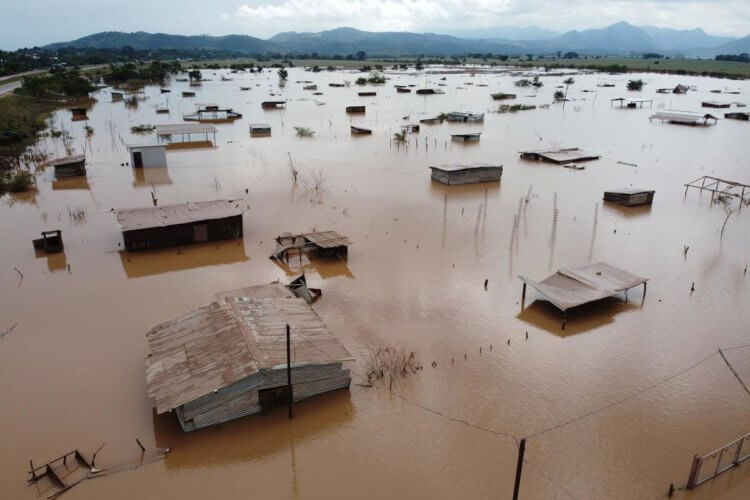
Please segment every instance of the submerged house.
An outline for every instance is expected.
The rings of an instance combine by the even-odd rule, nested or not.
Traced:
[[[77,155],[73,155],[48,161],[46,165],[54,168],[56,178],[57,177],[63,177],[82,176],[86,175],[85,158],[85,154],[81,154]]]
[[[697,125],[706,126],[717,123],[719,118],[709,113],[703,114],[686,112],[668,111],[660,111],[649,117],[649,121],[657,120],[673,124],[697,126]]]
[[[286,101],[265,101],[261,103],[261,105],[263,109],[281,109],[286,107]]]
[[[154,327],[146,335],[149,347],[145,363],[147,393],[154,401],[157,414],[174,411],[183,431],[191,431],[284,405],[330,391],[349,388],[351,378],[349,370],[343,367],[343,363],[352,359],[351,355],[304,300],[296,296],[284,285],[276,283],[245,288],[219,294],[214,302]],[[288,324],[290,333],[289,338],[294,354],[293,360],[288,360],[285,341]],[[292,383],[288,385],[288,368]]]
[[[212,124],[190,123],[181,123],[183,124],[157,125],[155,128],[157,140],[166,142],[170,144],[181,143],[193,143],[199,145],[202,143],[210,143],[209,134],[213,134],[213,144],[215,144],[217,128]],[[199,140],[193,142],[193,135],[199,134]],[[181,137],[181,141],[174,141],[177,136]],[[204,135],[204,141],[200,140],[200,135]]]
[[[447,121],[452,122],[484,122],[484,113],[460,112],[451,112],[446,117]]]
[[[519,156],[523,159],[528,160],[542,161],[559,164],[567,164],[573,162],[589,161],[599,159],[600,155],[587,152],[578,148],[556,148],[558,149],[540,150],[535,150],[521,151]]]
[[[128,146],[128,151],[130,155],[130,165],[136,168],[145,167],[163,167],[167,165],[166,156],[166,144],[149,144],[147,145],[134,145]]]
[[[748,112],[729,112],[731,113],[726,113],[725,112],[724,117],[728,119],[732,119],[745,121],[749,121],[750,119],[750,113]]]
[[[250,124],[249,129],[250,127],[250,133],[252,137],[256,137],[269,136],[271,135],[271,127],[269,124],[261,123],[254,124]]]
[[[481,133],[464,133],[460,134],[451,134],[451,138],[455,141],[466,142],[478,142],[480,139]]]
[[[320,231],[322,232],[306,233],[295,235],[289,233],[283,233],[276,238],[276,247],[271,258],[277,259],[284,262],[289,262],[289,254],[298,254],[301,260],[302,254],[309,254],[324,257],[330,257],[330,256],[347,258],[348,252],[348,246],[352,245],[347,237],[341,235],[334,231]]]
[[[523,276],[518,276],[523,283],[522,296],[522,308],[524,304],[527,285],[533,288],[563,313],[562,327],[564,330],[567,319],[567,311],[586,304],[617,296],[621,293],[627,294],[628,290],[642,284],[644,288],[644,298],[645,298],[647,279],[630,273],[604,262],[594,264],[578,268],[563,268],[540,282],[536,282]]]
[[[204,105],[198,105],[195,113],[183,115],[183,120],[188,121],[196,121],[202,123],[220,123],[233,121],[242,118],[242,114],[237,112],[230,108],[221,108],[217,105],[213,104],[206,104]]]
[[[243,234],[243,224],[242,215],[245,210],[238,200],[216,200],[201,202],[190,202],[181,204],[130,209],[114,210],[119,225],[123,236],[125,248],[130,251],[148,250],[202,242],[241,238]]]
[[[354,106],[349,106],[345,107],[346,113],[365,113],[366,111],[366,106],[362,105],[356,105]]]
[[[493,165],[479,163],[468,165],[449,165],[431,166],[431,178],[436,181],[449,185],[454,185],[483,182],[500,181],[503,169],[502,165]]]
[[[634,188],[622,188],[604,192],[603,199],[615,203],[626,206],[634,206],[648,204],[652,204],[655,191],[653,190],[646,190]]]
[[[368,128],[353,126],[354,125],[350,126],[351,133],[355,135],[368,135],[372,134],[372,130]]]
[[[418,89],[416,90],[416,94],[421,95],[423,95],[444,94],[443,90],[431,88],[421,88],[423,89]]]
[[[702,101],[701,105],[702,107],[713,108],[729,108],[732,104],[727,102],[711,101]]]
[[[87,112],[87,108],[70,108],[71,116],[72,114],[71,120],[73,121],[88,120]]]

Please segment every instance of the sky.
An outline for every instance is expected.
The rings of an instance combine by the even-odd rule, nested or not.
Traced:
[[[603,27],[616,22],[626,21],[636,25],[647,25],[682,29],[703,28],[708,34],[742,36],[750,34],[750,0],[200,0],[0,0],[0,48],[8,50],[70,40],[101,31],[141,31],[177,34],[244,34],[266,38],[283,31],[319,31],[344,26],[376,31],[446,32],[498,26],[535,26],[560,31]]]

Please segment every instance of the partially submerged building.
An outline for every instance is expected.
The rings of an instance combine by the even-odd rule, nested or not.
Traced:
[[[63,251],[64,247],[61,230],[41,231],[41,238],[32,240],[33,247],[37,250],[42,250],[48,254],[59,253]]]
[[[655,191],[653,190],[646,190],[634,188],[622,188],[604,192],[603,199],[615,203],[626,206],[634,206],[648,204],[652,204]]]
[[[446,120],[450,122],[484,122],[484,113],[462,112],[452,112],[447,114]]]
[[[250,133],[252,137],[256,137],[269,136],[271,135],[271,127],[269,124],[261,123],[254,124],[250,124],[249,129],[250,127]]]
[[[419,95],[427,95],[440,94],[444,94],[443,90],[431,88],[421,88],[423,89],[418,89],[414,92]]]
[[[130,165],[136,168],[140,168],[163,167],[167,165],[166,154],[166,144],[147,144],[145,145],[132,145],[128,146],[128,151],[130,155]]]
[[[235,111],[231,108],[222,108],[214,104],[207,104],[203,105],[197,105],[195,113],[183,115],[183,120],[188,121],[196,121],[202,123],[219,123],[230,122],[242,118],[242,114]]]
[[[362,92],[358,92],[358,96],[363,97],[377,96],[376,95],[378,94],[374,91],[360,91]]]
[[[347,106],[346,109],[346,113],[351,113],[349,114],[358,113],[365,113],[366,111],[366,106],[362,105],[356,105],[354,106]]]
[[[174,411],[183,431],[191,431],[288,404],[290,399],[298,401],[326,392],[349,387],[351,378],[343,363],[352,359],[351,355],[304,300],[296,296],[284,285],[276,283],[245,288],[219,294],[216,301],[152,328],[146,335],[149,347],[145,363],[147,393],[154,401],[157,414]],[[294,356],[288,365],[285,337],[287,324]],[[287,368],[291,370],[291,387],[287,382]]]
[[[209,138],[209,134],[213,134],[213,145],[215,143],[217,128],[212,124],[190,123],[181,123],[183,124],[161,125],[157,125],[155,128],[157,140],[166,142],[170,144],[181,143],[193,143],[210,142]],[[193,135],[204,136],[203,140],[193,141]],[[175,141],[175,137],[180,137],[182,141]]]
[[[601,155],[587,152],[579,148],[558,148],[554,149],[536,150],[521,151],[519,156],[523,159],[548,162],[558,164],[566,164],[576,162],[590,161],[599,159]]]
[[[372,130],[368,128],[353,126],[354,125],[350,126],[351,133],[355,135],[368,135],[372,134]]]
[[[493,165],[478,163],[467,165],[449,165],[431,166],[431,178],[436,181],[449,185],[454,185],[484,182],[495,182],[500,181],[503,169],[502,165]]]
[[[463,133],[461,134],[451,134],[452,140],[462,142],[478,142],[480,139],[481,133]]]
[[[87,112],[87,108],[76,107],[78,108],[70,108],[71,116],[72,114],[71,120],[74,121],[88,120]]]
[[[286,107],[286,101],[265,101],[261,103],[263,109],[282,109]]]
[[[703,114],[686,112],[668,111],[660,111],[649,117],[649,121],[657,120],[673,124],[697,126],[697,125],[706,126],[717,123],[719,119],[715,116],[710,114]]]
[[[731,113],[726,113],[725,112],[724,117],[728,119],[732,119],[744,121],[749,121],[750,119],[750,113],[748,112],[729,112]]]
[[[629,109],[642,108],[644,104],[648,103],[651,108],[654,101],[652,99],[638,98],[634,98],[628,99],[620,97],[620,98],[611,99],[611,106],[616,103],[619,103],[619,108],[625,108]]]
[[[53,167],[55,172],[55,176],[59,177],[82,176],[86,175],[85,158],[85,154],[79,154],[77,155],[72,155],[48,161],[46,165],[49,167]]]
[[[323,257],[333,256],[346,258],[348,254],[348,248],[351,244],[347,237],[341,235],[334,231],[323,231],[319,232],[307,233],[295,235],[288,233],[283,233],[276,238],[276,247],[271,258],[277,259],[288,263],[290,255],[298,254],[301,260],[303,254],[313,255]]]
[[[201,202],[189,202],[181,204],[130,209],[120,209],[114,211],[123,236],[125,248],[130,251],[148,250],[204,242],[239,238],[243,237],[243,226],[242,215],[245,211],[240,201],[230,200],[217,200]]]
[[[701,105],[702,107],[713,108],[729,108],[732,104],[727,102],[711,101],[702,101]]]
[[[563,313],[562,328],[564,328],[567,320],[567,311],[586,304],[617,296],[622,293],[642,284],[644,288],[644,298],[645,298],[647,279],[630,273],[604,262],[594,264],[578,268],[565,268],[558,271],[539,283],[523,276],[518,276],[523,283],[522,296],[522,308],[525,301],[526,289],[527,285],[532,287]]]

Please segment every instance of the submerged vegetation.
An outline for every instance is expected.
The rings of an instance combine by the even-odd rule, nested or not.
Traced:
[[[315,133],[315,131],[307,127],[294,127],[296,132],[297,137],[313,137]]]
[[[137,66],[133,63],[115,64],[110,64],[108,73],[104,74],[104,80],[108,83],[112,84],[156,82],[164,80],[170,74],[179,72],[181,69],[181,65],[179,61],[166,62],[154,61],[148,65],[142,66]]]
[[[131,127],[131,132],[134,133],[140,133],[138,134],[148,133],[154,130],[155,126],[154,125],[146,124],[140,124]]]
[[[0,194],[1,194],[7,191],[14,192],[20,192],[28,190],[32,186],[34,179],[33,175],[27,170],[21,169],[17,169],[13,171],[5,170],[0,170]]]
[[[639,79],[637,80],[629,80],[627,84],[627,89],[633,91],[638,91],[642,90],[644,84],[643,80]]]
[[[500,105],[497,111],[499,113],[515,113],[521,111],[531,110],[536,109],[536,105],[519,104],[515,104],[511,105],[504,104]]]

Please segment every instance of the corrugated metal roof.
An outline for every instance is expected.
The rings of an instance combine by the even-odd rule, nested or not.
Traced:
[[[344,246],[348,246],[352,244],[347,237],[340,235],[334,231],[327,231],[323,232],[308,233],[303,235],[304,238],[322,248],[334,248]]]
[[[59,166],[71,163],[76,163],[85,160],[85,154],[78,154],[52,160],[47,162],[47,166]]]
[[[460,164],[452,164],[450,165],[446,164],[434,166],[430,166],[429,168],[448,172],[452,172],[466,170],[477,169],[502,168],[502,165],[494,165],[486,163],[475,163],[473,164],[462,165]]]
[[[176,225],[207,220],[221,219],[242,214],[244,210],[239,201],[231,200],[214,200],[216,201],[190,202],[182,204],[130,209],[115,210],[116,217],[122,231],[127,231]]]
[[[150,350],[145,362],[148,395],[154,397],[157,413],[162,413],[199,398],[259,372],[286,365],[285,325],[290,324],[295,366],[327,364],[351,360],[351,355],[302,298],[297,298],[284,286],[278,283],[245,288],[220,294],[213,303],[156,326],[146,334]]]
[[[156,135],[172,135],[185,134],[208,133],[215,133],[217,130],[213,124],[189,123],[182,124],[156,125]]]
[[[652,119],[656,119],[664,121],[683,123],[697,123],[701,121],[705,121],[708,119],[712,119],[716,120],[716,117],[710,114],[697,114],[682,112],[657,112],[649,118]]]

